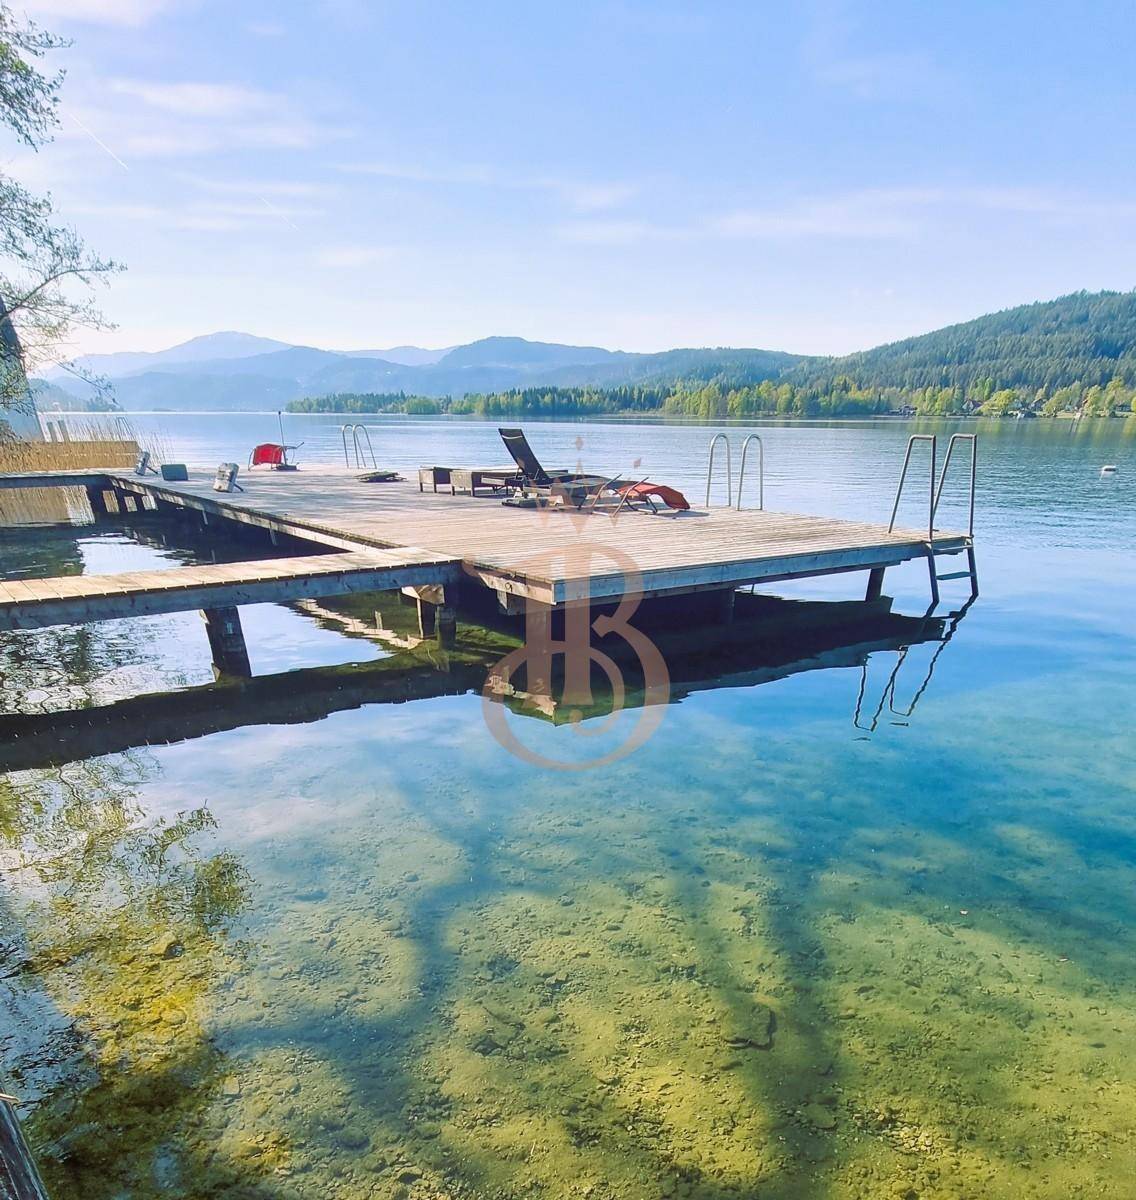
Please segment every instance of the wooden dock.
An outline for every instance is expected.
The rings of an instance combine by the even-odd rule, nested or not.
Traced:
[[[197,509],[210,517],[228,518],[338,546],[421,547],[462,560],[466,574],[501,594],[555,605],[586,597],[595,600],[617,597],[629,590],[646,597],[853,571],[870,571],[930,557],[926,532],[801,514],[723,508],[697,509],[672,517],[625,511],[616,516],[511,508],[492,498],[422,492],[412,483],[365,484],[344,468],[319,467],[294,472],[242,473],[243,493],[218,494],[211,491],[211,474],[192,472],[188,483],[168,483],[118,475],[114,485],[166,504]],[[964,553],[973,543],[966,533],[936,530],[935,555]]]
[[[423,632],[436,629],[443,644],[454,637],[454,598],[459,579],[494,591],[505,610],[668,596],[711,591],[720,594],[727,620],[739,586],[857,571],[868,572],[867,598],[879,596],[885,569],[912,559],[927,562],[937,598],[936,557],[967,552],[973,569],[973,539],[966,533],[935,530],[933,544],[924,531],[790,513],[723,508],[697,509],[671,516],[624,509],[617,514],[506,507],[495,498],[420,491],[413,482],[366,483],[348,469],[320,466],[292,472],[246,472],[240,476],[243,492],[213,492],[213,471],[193,470],[187,482],[169,482],[116,470],[47,472],[0,476],[0,488],[68,487],[85,489],[96,512],[106,511],[110,495],[121,511],[153,509],[194,513],[205,525],[238,522],[326,547],[328,553],[225,565],[0,584],[0,631],[196,609],[203,610],[219,673],[249,674],[238,614],[239,604],[294,601],[350,592],[402,588],[417,595]]]

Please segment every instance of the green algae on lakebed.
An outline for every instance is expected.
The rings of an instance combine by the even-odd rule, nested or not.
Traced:
[[[1007,866],[979,844],[961,864],[949,828],[877,827],[875,801],[848,792],[839,822],[820,778],[802,778],[790,814],[783,811],[777,779],[732,799],[727,829],[712,795],[693,787],[682,799],[634,796],[614,808],[583,780],[557,784],[556,796],[487,802],[418,752],[422,791],[335,786],[350,816],[306,826],[302,850],[287,829],[267,832],[246,865],[218,867],[210,822],[149,832],[138,861],[178,859],[178,871],[129,869],[109,843],[98,862],[138,885],[117,907],[50,900],[51,922],[31,920],[26,969],[76,1026],[85,1078],[37,1109],[28,1124],[54,1195],[635,1196],[1127,1195],[1136,1083],[1123,1068],[1136,1050],[1136,1006],[1122,944],[1088,953],[1075,927],[1056,945],[1047,914],[1008,904],[1008,881],[981,882]],[[1058,848],[1017,829],[1023,856],[1014,884],[1020,901],[1059,868]],[[1086,909],[1109,879],[1078,878]],[[296,788],[284,800],[294,818],[308,808]],[[40,793],[44,816],[63,800]]]

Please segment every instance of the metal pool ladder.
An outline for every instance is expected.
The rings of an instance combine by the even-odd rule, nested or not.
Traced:
[[[347,435],[349,429],[352,434],[352,444],[356,469],[366,469],[368,465],[367,460],[368,455],[370,459],[370,469],[377,470],[377,465],[368,429],[364,424],[342,424],[341,429],[342,446],[345,458],[345,464],[350,468],[351,462],[348,448]],[[360,442],[360,430],[365,438],[365,449]]]
[[[707,475],[705,504],[709,508],[712,480],[716,450],[719,442],[725,443],[726,463],[727,507],[733,505],[731,449],[729,439],[725,433],[717,433],[710,439]]]
[[[939,582],[969,577],[971,585],[971,599],[977,598],[979,591],[975,553],[973,544],[977,469],[977,434],[954,433],[950,437],[941,470],[936,477],[938,442],[938,434],[912,434],[909,439],[891,513],[888,530],[893,533],[914,449],[917,443],[928,442],[930,449],[928,485],[927,549],[931,594],[935,605],[940,601]],[[967,535],[970,543],[965,549],[968,561],[968,570],[938,574],[936,556],[941,553],[956,554],[960,550],[937,551],[935,544],[935,519],[941,501],[948,472],[956,447],[959,442],[968,442],[970,447]]]
[[[709,508],[712,486],[715,458],[718,442],[724,443],[726,460],[727,507],[734,507],[737,511],[741,511],[745,473],[749,447],[752,442],[756,442],[758,446],[758,510],[764,510],[764,454],[763,441],[758,434],[749,434],[743,442],[735,502],[733,485],[731,443],[726,433],[717,433],[711,438],[709,446],[705,504]]]

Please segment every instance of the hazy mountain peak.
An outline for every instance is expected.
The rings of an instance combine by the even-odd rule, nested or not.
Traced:
[[[552,367],[564,365],[587,365],[606,361],[616,356],[616,352],[597,347],[540,342],[513,336],[491,336],[454,348],[439,361],[447,367],[470,367],[511,366]]]
[[[78,367],[95,375],[115,379],[167,366],[212,361],[230,361],[291,348],[289,343],[236,331],[222,331],[198,336],[176,345],[156,352],[120,352],[86,355],[75,360]],[[71,374],[58,367],[44,373],[48,379],[71,380]]]
[[[156,352],[150,356],[150,361],[186,362],[222,359],[242,358],[291,348],[294,344],[237,331],[220,331],[197,336],[163,351]]]
[[[410,345],[400,345],[385,349],[372,349],[349,351],[345,352],[347,357],[358,358],[374,358],[405,366],[425,366],[434,364],[444,357],[452,348],[431,349]]]

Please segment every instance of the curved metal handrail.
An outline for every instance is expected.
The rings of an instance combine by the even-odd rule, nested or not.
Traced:
[[[929,480],[928,543],[933,546],[934,536],[934,519],[936,503],[936,481],[937,435],[925,434],[910,435],[888,528],[889,533],[894,531],[895,522],[915,443],[921,441],[930,442],[931,450]]]
[[[370,459],[370,469],[377,469],[377,462],[373,449],[368,427],[360,423],[348,423],[341,426],[341,438],[346,466],[351,467],[351,459],[348,448],[347,431],[351,430],[356,469],[366,469],[368,455]],[[366,453],[363,452],[359,436],[361,430],[366,440]]]
[[[977,462],[977,434],[953,433],[949,440],[932,506],[932,523],[937,512],[955,445],[959,441],[969,441],[971,450],[969,489],[968,535],[973,538],[974,526]]]
[[[370,457],[372,470],[377,469],[377,461],[375,457],[368,427],[362,424],[357,424],[353,426],[353,439],[356,445],[357,462],[361,457],[363,466],[366,467],[366,457],[361,453],[358,440],[360,430],[365,435],[367,451]]]
[[[758,510],[764,510],[764,450],[762,438],[756,434],[749,434],[743,443],[739,472],[739,476],[737,492],[736,510],[741,512],[744,480],[748,448],[751,442],[756,441],[758,445],[759,457],[758,461],[759,469],[759,499]]]
[[[710,440],[705,504],[708,508],[710,501],[712,477],[717,442],[721,441],[725,443],[726,451],[727,497],[727,508],[733,505],[732,469],[730,441],[725,433],[717,433]]]

